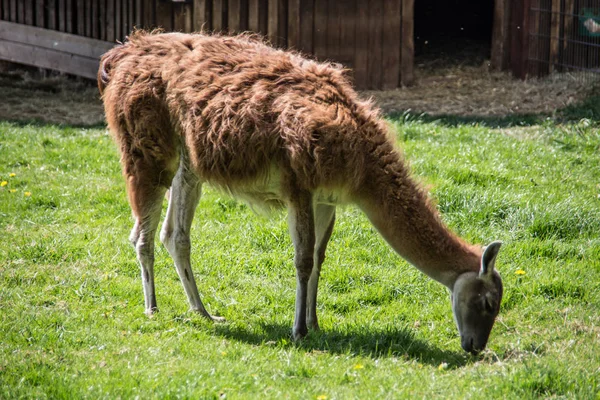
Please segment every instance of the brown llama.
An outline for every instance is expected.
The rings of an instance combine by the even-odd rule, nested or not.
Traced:
[[[289,228],[295,252],[294,262],[297,272],[297,287],[293,339],[306,336],[309,327],[318,329],[316,306],[318,282],[327,244],[333,230],[336,204],[353,203],[360,208],[395,251],[423,272],[450,289],[453,312],[464,350],[475,353],[484,348],[499,310],[502,297],[502,281],[493,266],[501,243],[495,242],[485,248],[466,244],[444,226],[424,191],[413,180],[383,120],[369,102],[360,100],[339,67],[306,59],[295,53],[272,48],[255,37],[244,35],[234,37],[176,33],[156,34],[137,31],[102,57],[98,78],[108,124],[120,149],[122,166],[135,223],[130,238],[136,250],[141,267],[146,312],[150,314],[157,310],[154,282],[154,240],[160,217],[163,196],[170,187],[168,209],[160,237],[172,257],[192,309],[213,320],[223,320],[209,314],[201,301],[190,264],[190,228],[203,183],[209,183],[258,208],[267,209],[287,207]]]

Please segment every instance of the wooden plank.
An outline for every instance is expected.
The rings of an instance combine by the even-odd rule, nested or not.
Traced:
[[[80,56],[90,58],[98,57],[113,47],[113,44],[103,41],[87,38],[77,35],[59,32],[26,25],[4,21],[0,21],[0,41],[11,42],[25,44],[33,44],[37,47]]]
[[[312,54],[314,52],[313,45],[314,16],[314,0],[300,0],[300,39],[299,49],[304,52]]]
[[[62,32],[66,32],[66,21],[65,8],[66,10],[65,0],[58,0],[58,4],[57,2],[58,7],[56,11],[57,25],[57,29]]]
[[[392,89],[399,87],[400,77],[400,61],[401,39],[402,35],[401,28],[401,0],[387,0],[384,2],[383,17],[383,55],[382,66],[383,70],[382,83],[382,89]]]
[[[368,20],[363,16],[368,15],[369,9],[369,1],[357,0],[356,5],[355,41],[354,68],[354,85],[359,89],[366,89],[368,86],[368,59],[369,55],[368,40],[368,35],[369,31]]]
[[[55,30],[57,29],[56,12],[56,4],[53,2],[49,2],[48,1],[46,11],[47,9],[47,15],[46,28],[48,29]]]
[[[248,5],[248,30],[259,33],[263,35],[267,35],[268,29],[268,0],[249,0]]]
[[[248,27],[249,7],[248,0],[241,0],[240,11],[240,26],[239,28],[240,32],[248,31]]]
[[[508,70],[510,66],[510,60],[512,44],[512,35],[510,34],[512,15],[511,6],[512,0],[505,0],[504,14],[505,16],[503,25],[504,25],[505,38],[504,43],[504,49],[502,63],[502,70]]]
[[[184,31],[185,21],[185,9],[183,8],[183,4],[177,3],[173,5],[173,30],[176,31],[180,31],[178,32]]]
[[[576,17],[574,14],[575,0],[565,0],[564,6],[564,10],[565,14],[563,25],[563,39],[562,63],[569,65],[573,65],[574,53],[574,47],[572,42],[575,38],[576,33],[574,30],[574,26],[573,22]],[[575,29],[577,29],[577,25],[575,25]]]
[[[228,5],[228,31],[231,33],[240,32],[241,22],[241,0],[229,0]]]
[[[527,12],[530,8],[530,0],[512,0],[512,11],[515,18],[512,18],[513,24],[511,27],[512,36],[511,41],[511,68],[513,75],[521,79],[525,79],[527,75],[527,71],[529,48],[529,20]]]
[[[275,46],[278,46],[280,32],[279,31],[279,8],[280,4],[279,0],[268,0],[268,24],[267,33],[269,41]]]
[[[260,0],[259,19],[259,24],[260,32],[264,37],[268,36],[268,17],[269,19],[268,4],[269,0]]]
[[[192,32],[192,12],[190,4],[174,4],[174,30],[184,32]]]
[[[100,40],[106,40],[106,0],[98,0],[99,2],[98,26],[98,35],[96,38]]]
[[[143,0],[134,0],[134,5],[135,11],[133,20],[134,26],[134,27],[139,28],[137,29],[143,28]]]
[[[402,37],[401,60],[401,65],[400,67],[401,73],[400,77],[402,86],[411,86],[414,82],[414,0],[402,0],[402,20],[401,25]]]
[[[492,37],[491,60],[490,59],[491,68],[495,70],[502,70],[503,66],[502,65],[503,55],[505,50],[504,45],[506,32],[504,28],[505,27],[504,22],[506,16],[504,12],[505,10],[505,0],[495,0],[494,3],[493,26],[492,31]]]
[[[9,0],[0,0],[0,6],[3,20],[8,20],[10,19],[9,4]]]
[[[549,73],[553,72],[556,64],[558,61],[559,52],[560,34],[560,16],[561,0],[552,0],[551,30],[550,33],[550,43],[549,66]]]
[[[127,30],[128,34],[133,30],[135,25],[134,21],[135,15],[135,0],[128,0],[128,17],[127,22],[128,20],[128,26]]]
[[[352,68],[354,67],[354,58],[356,45],[355,40],[355,23],[357,18],[356,9],[356,0],[349,0],[341,10],[340,17],[340,46],[338,58],[345,66]],[[399,36],[396,40],[399,42]]]
[[[115,31],[115,0],[107,0],[106,7],[106,18],[105,22],[106,36],[106,40],[110,42],[115,42],[116,38]]]
[[[16,9],[17,17],[17,22],[22,23],[24,23],[25,19],[25,12],[24,8],[25,5],[24,0],[20,0],[18,1],[17,2],[17,11]]]
[[[288,14],[287,9],[287,0],[279,0],[277,21],[278,25],[278,38],[279,36],[278,46],[283,47],[287,47],[287,31],[288,25],[287,18]]]
[[[76,11],[77,15],[76,24],[77,27],[76,32],[77,34],[82,36],[85,35],[85,21],[84,0],[77,0],[76,3]]]
[[[184,27],[184,31],[188,33],[189,33],[193,32],[193,14],[192,5],[190,4],[185,4],[184,7],[185,14]]]
[[[80,76],[91,79],[95,79],[99,66],[99,58],[88,58],[38,47],[30,44],[26,44],[10,42],[0,42],[0,59],[7,61],[40,67]]]
[[[224,30],[225,26],[223,15],[224,15],[224,0],[213,0],[212,26],[215,32],[220,32]]]
[[[327,58],[333,60],[339,61],[340,47],[340,29],[341,23],[340,19],[342,10],[346,5],[337,0],[328,0],[327,15]]]
[[[370,8],[368,16],[369,26],[369,57],[368,64],[369,86],[370,89],[381,89],[382,85],[382,59],[383,55],[382,42],[383,0],[370,0],[369,3]]]
[[[146,29],[150,29],[156,25],[155,5],[154,1],[150,0],[144,0],[143,3],[144,5],[143,10],[143,14],[142,18],[143,18],[142,26]]]
[[[259,20],[260,8],[260,0],[248,0],[248,30],[255,32],[260,32]]]
[[[96,39],[100,39],[100,13],[99,4],[100,0],[91,0],[91,37]]]
[[[194,31],[199,31],[210,30],[211,24],[210,25],[211,19],[208,6],[208,0],[194,0],[194,14],[193,19],[194,27]]]
[[[28,0],[26,5],[25,12],[25,23],[28,25],[34,25],[34,1],[30,0]]]
[[[162,28],[166,31],[170,31],[173,29],[172,18],[172,3],[168,2],[158,1],[156,4],[156,13],[157,25]]]
[[[542,32],[540,30],[540,23],[542,20],[542,16],[539,10],[540,8],[540,0],[532,0],[532,9],[527,11],[527,12],[531,21],[530,25],[531,29],[529,33],[530,37],[530,48],[528,56],[531,60],[532,57],[537,60],[547,60],[549,54],[543,54],[544,47],[543,45],[546,40],[546,38],[542,36]],[[533,63],[529,62],[529,72],[535,76],[541,76],[543,70],[547,70],[547,65],[541,61],[534,61]]]
[[[288,15],[287,44],[288,48],[299,49],[301,46],[300,36],[301,36],[300,30],[301,28],[301,10],[300,8],[301,4],[301,0],[289,0],[288,5]]]
[[[35,25],[38,27],[44,27],[45,13],[44,0],[36,0],[35,3]],[[9,4],[8,3],[8,0],[3,0],[5,5]],[[6,17],[7,13],[5,10],[5,15]]]
[[[65,16],[66,22],[65,31],[68,33],[74,33],[73,28],[73,0],[65,0]]]
[[[17,19],[17,0],[10,0],[10,5],[9,9],[10,15],[10,21],[14,22],[18,22]]]
[[[85,3],[85,33],[87,37],[93,37],[93,22],[95,14],[94,5],[95,0],[86,0]]]
[[[328,55],[328,49],[327,32],[328,28],[327,24],[328,4],[328,0],[316,0],[314,4],[314,20],[313,43],[314,54],[316,58],[322,61],[326,60]]]
[[[120,0],[121,2],[121,34],[120,38],[121,40],[125,40],[130,31],[128,23],[128,0]]]

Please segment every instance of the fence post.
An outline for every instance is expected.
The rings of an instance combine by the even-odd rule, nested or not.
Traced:
[[[513,0],[513,15],[511,27],[512,44],[511,55],[511,69],[514,76],[524,80],[527,76],[527,72],[529,49],[529,26],[530,0]]]

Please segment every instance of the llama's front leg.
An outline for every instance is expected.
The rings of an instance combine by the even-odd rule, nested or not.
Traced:
[[[225,318],[212,316],[206,309],[201,301],[191,266],[190,258],[191,248],[190,233],[192,221],[201,195],[201,184],[198,179],[188,168],[183,160],[173,181],[169,194],[169,205],[161,233],[161,240],[172,257],[192,310],[196,311],[205,317],[214,321],[223,321]]]
[[[311,194],[307,192],[303,192],[298,197],[293,200],[289,206],[289,210],[288,220],[290,233],[295,250],[295,255],[294,259],[297,275],[297,285],[294,326],[292,331],[293,339],[298,340],[304,337],[308,333],[306,316],[307,312],[307,299],[308,283],[313,267],[313,255],[315,244],[315,236],[314,221]]]
[[[314,264],[308,284],[307,305],[307,319],[308,327],[317,330],[319,329],[317,314],[316,310],[317,304],[317,298],[318,284],[322,264],[325,258],[325,253],[327,245],[332,233],[335,221],[335,206],[323,204],[318,204],[315,209],[315,235],[316,243],[314,253]]]

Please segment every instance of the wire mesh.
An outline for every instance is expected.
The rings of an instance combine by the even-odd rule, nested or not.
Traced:
[[[528,75],[538,77],[554,73],[569,73],[574,75],[577,79],[592,82],[600,82],[600,0],[532,0],[529,12],[529,40],[528,63]]]

